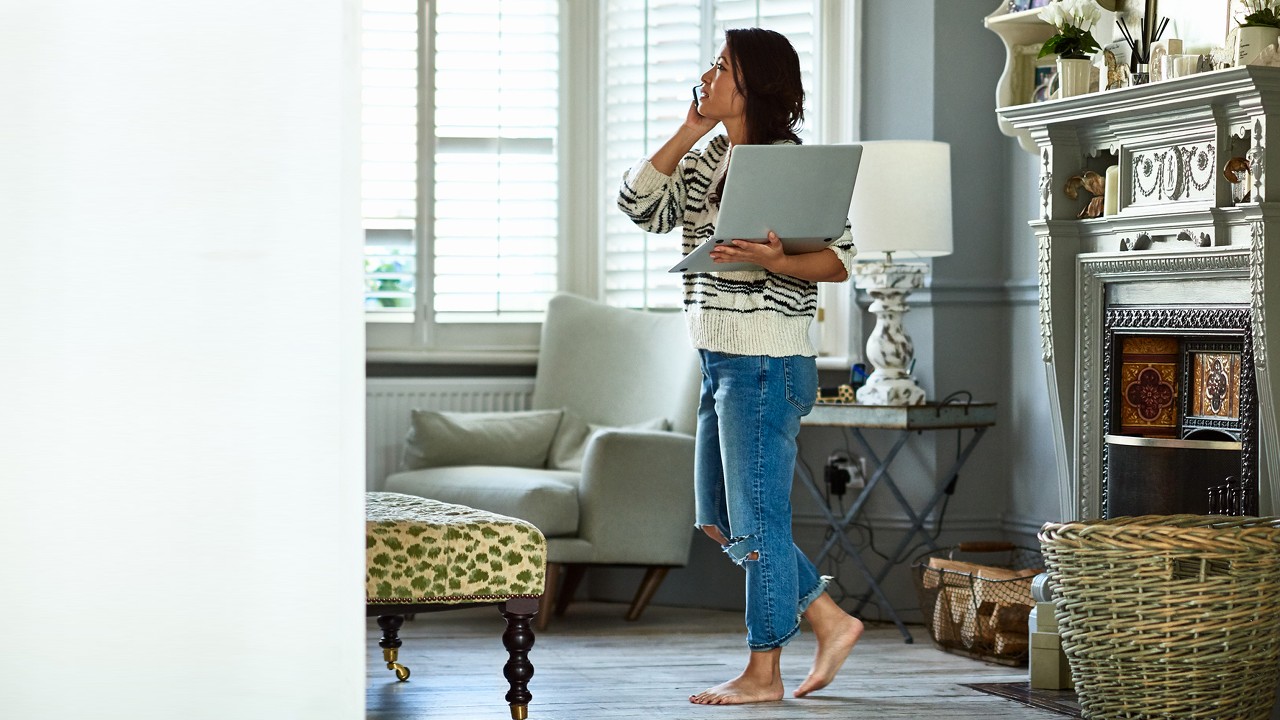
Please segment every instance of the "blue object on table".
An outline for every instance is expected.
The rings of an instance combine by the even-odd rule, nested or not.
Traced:
[[[850,385],[856,389],[865,384],[868,376],[866,365],[862,363],[858,363],[851,366],[850,379]]]

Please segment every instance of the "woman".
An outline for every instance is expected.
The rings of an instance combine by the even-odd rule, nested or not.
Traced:
[[[823,251],[787,256],[773,232],[764,243],[735,240],[712,251],[716,262],[751,262],[763,270],[685,275],[685,307],[691,338],[700,353],[703,381],[697,432],[696,469],[697,523],[746,573],[748,663],[742,675],[690,697],[697,704],[735,704],[779,700],[784,694],[779,663],[782,647],[798,632],[800,615],[809,621],[818,643],[812,670],[793,695],[800,698],[830,683],[862,633],[862,622],[848,615],[825,593],[826,582],[792,540],[790,494],[801,417],[810,411],[817,392],[816,354],[807,335],[817,304],[816,282],[847,280],[855,249],[847,231],[844,237]],[[803,118],[803,94],[798,57],[786,37],[764,29],[727,30],[723,48],[695,91],[696,98],[679,130],[651,157],[626,173],[618,204],[642,228],[659,234],[683,225],[683,249],[687,253],[713,234],[729,156],[738,144],[800,143],[795,133]],[[694,144],[721,122],[726,130],[699,151],[692,150]]]

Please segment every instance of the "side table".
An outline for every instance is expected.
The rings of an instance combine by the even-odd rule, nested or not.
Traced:
[[[797,463],[796,473],[816,502],[832,532],[814,559],[817,566],[838,544],[868,581],[869,588],[853,611],[856,615],[874,596],[898,627],[906,643],[913,643],[913,638],[880,587],[890,571],[907,560],[902,554],[917,535],[921,535],[932,551],[938,550],[937,545],[924,529],[925,522],[953,485],[960,470],[987,429],[995,424],[996,403],[981,403],[904,406],[880,406],[849,404],[819,403],[802,421],[802,426],[822,426],[846,428],[853,436],[873,470],[864,487],[843,515],[838,517],[832,512],[817,481],[802,463]],[[913,432],[972,429],[973,433],[926,503],[917,512],[903,495],[889,471],[890,466]],[[873,490],[880,485],[886,486],[912,523],[886,563],[874,574],[847,535],[847,529],[858,518]],[[897,432],[896,441],[882,460],[863,436],[863,429],[881,429]]]

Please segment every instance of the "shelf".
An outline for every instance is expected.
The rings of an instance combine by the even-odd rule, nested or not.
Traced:
[[[1042,8],[1036,8],[1022,11],[1012,12],[1007,12],[1007,3],[1005,3],[1005,11],[1001,14],[999,10],[986,18],[985,23],[988,28],[997,27],[1027,26],[1041,29],[1049,26],[1038,17]]]
[[[1042,8],[1009,13],[1007,0],[1001,0],[999,7],[984,19],[984,26],[999,36],[1006,49],[1006,62],[996,88],[996,109],[1028,103],[1035,88],[1034,80],[1035,66],[1051,63],[1053,58],[1037,59],[1039,47],[1055,33],[1054,27],[1038,18]],[[1002,134],[1018,139],[1020,147],[1029,152],[1036,153],[1036,146],[1027,131],[1016,128],[1005,118],[997,117]],[[1102,19],[1095,25],[1094,36],[1105,47],[1114,38],[1115,14],[1104,9]]]

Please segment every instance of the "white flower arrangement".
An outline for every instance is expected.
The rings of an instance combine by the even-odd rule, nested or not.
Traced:
[[[1057,29],[1057,33],[1046,41],[1040,52],[1039,57],[1055,53],[1063,57],[1084,57],[1099,50],[1100,46],[1090,32],[1092,27],[1102,18],[1102,8],[1093,0],[1059,0],[1044,7],[1037,16]],[[1280,2],[1280,0],[1254,0],[1260,2]]]
[[[1280,27],[1280,0],[1237,0],[1237,23],[1242,27],[1255,26]]]
[[[1067,27],[1075,27],[1087,32],[1102,18],[1102,8],[1093,0],[1059,0],[1044,7],[1038,15],[1041,20],[1053,25],[1060,31]],[[1245,2],[1276,3],[1280,0],[1241,0]]]

